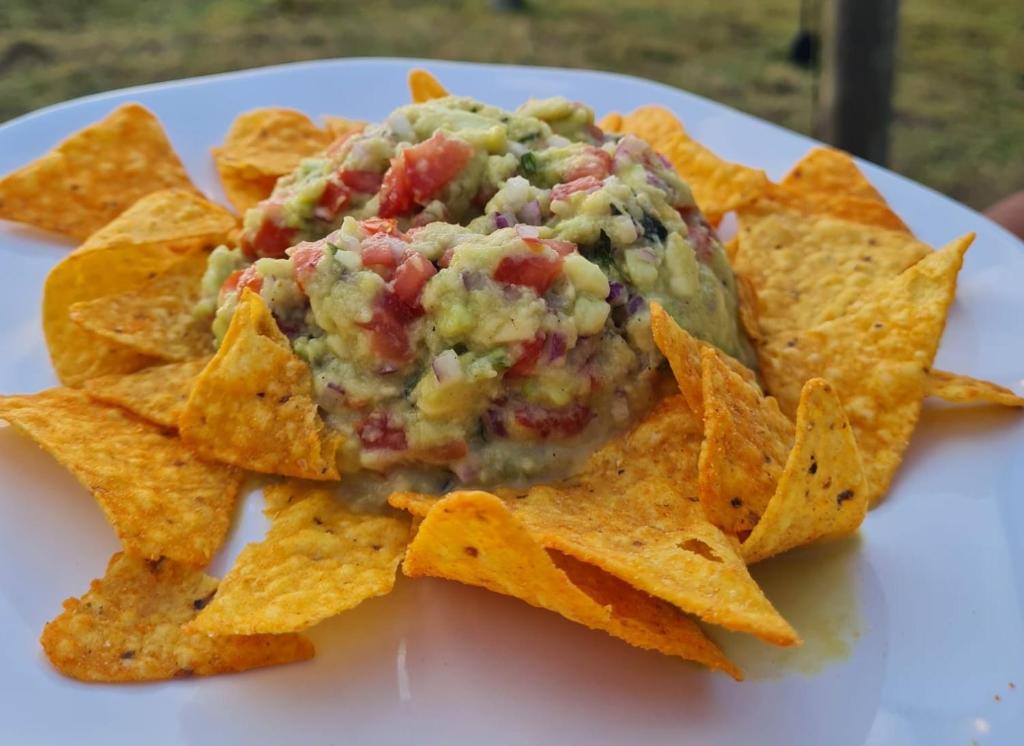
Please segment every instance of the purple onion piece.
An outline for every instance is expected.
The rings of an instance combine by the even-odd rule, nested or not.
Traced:
[[[543,221],[542,213],[540,205],[537,200],[532,200],[525,205],[520,211],[520,215],[522,222],[531,225],[540,225]]]
[[[636,314],[639,311],[646,305],[645,299],[641,296],[637,295],[632,297],[627,304],[627,310],[630,315]]]
[[[468,457],[450,466],[452,471],[461,482],[466,483],[472,482],[479,477],[480,469],[479,465],[474,457]]]
[[[508,433],[506,428],[504,416],[502,411],[497,409],[491,408],[486,411],[483,418],[485,426],[489,432],[498,437],[506,437]]]
[[[500,213],[495,213],[494,218],[495,224],[497,229],[502,229],[512,227],[516,222],[515,217],[508,213]]]
[[[377,372],[385,375],[392,374],[398,371],[398,366],[392,363],[383,363]]]
[[[485,279],[482,273],[475,271],[463,271],[461,274],[463,285],[466,290],[474,290],[481,289],[485,283]]]
[[[548,352],[547,357],[549,361],[554,361],[564,356],[566,352],[566,342],[565,337],[561,334],[555,333],[550,336],[548,340]]]
[[[640,248],[635,250],[637,258],[649,263],[657,263],[657,255],[650,248]]]
[[[615,281],[609,282],[609,292],[606,301],[612,306],[617,306],[624,305],[627,301],[625,287],[622,283]]]

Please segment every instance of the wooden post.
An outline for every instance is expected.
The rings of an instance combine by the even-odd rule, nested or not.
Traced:
[[[826,0],[822,55],[822,70],[815,124],[815,135],[826,142],[879,164],[886,164],[888,156],[888,132],[892,110],[893,75],[900,0]]]

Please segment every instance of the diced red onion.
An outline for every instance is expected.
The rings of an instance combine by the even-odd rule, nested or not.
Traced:
[[[636,137],[631,135],[627,135],[621,139],[617,145],[613,159],[613,166],[616,171],[621,166],[637,162],[644,162],[646,158],[647,146],[643,141]]]
[[[615,281],[609,282],[609,293],[605,300],[612,306],[620,306],[626,304],[627,300],[625,287],[622,283]]]
[[[564,335],[557,333],[549,335],[548,344],[547,357],[549,361],[554,361],[564,356],[566,351],[566,341]]]
[[[642,261],[649,263],[657,263],[657,256],[650,248],[640,248],[635,250],[635,256]]]
[[[389,362],[385,362],[378,368],[377,372],[385,375],[392,374],[398,371],[398,366],[394,364]]]
[[[463,285],[466,290],[474,290],[481,289],[485,283],[485,277],[481,272],[473,271],[462,271],[461,276]]]
[[[531,225],[525,225],[520,223],[515,226],[516,234],[522,239],[534,239],[539,238],[540,232],[538,227]]]
[[[638,295],[631,298],[627,305],[627,312],[632,315],[635,314],[645,306],[645,299],[641,296]]]
[[[437,379],[438,383],[443,384],[450,381],[456,380],[462,376],[462,369],[457,355],[452,349],[448,349],[436,356],[432,363],[432,369]]]
[[[503,411],[493,408],[486,410],[483,418],[485,426],[490,433],[499,437],[505,437],[508,435]]]
[[[540,205],[537,200],[531,200],[523,206],[519,213],[522,222],[531,225],[540,225],[543,221],[542,213]]]
[[[509,228],[516,224],[515,216],[509,213],[503,213],[499,212],[494,215],[495,224],[497,229]]]
[[[658,159],[663,166],[670,169],[674,167],[672,164],[663,154],[656,152],[655,154]]]
[[[450,466],[452,470],[461,482],[466,483],[474,481],[479,477],[480,467],[476,459],[468,457]]]

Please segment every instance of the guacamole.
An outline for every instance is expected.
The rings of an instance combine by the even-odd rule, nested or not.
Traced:
[[[512,114],[465,98],[453,97],[399,108],[383,123],[333,145],[323,157],[305,160],[296,172],[280,180],[271,197],[248,213],[240,249],[219,248],[211,255],[199,312],[211,314],[215,336],[223,337],[242,288],[259,292],[313,376],[316,396],[327,424],[345,435],[339,466],[344,472],[422,469],[464,484],[510,483],[568,470],[604,439],[638,421],[660,395],[664,364],[650,333],[649,303],[657,300],[688,331],[749,363],[751,350],[738,325],[735,281],[718,240],[695,206],[691,193],[667,161],[636,137],[607,136],[594,126],[591,110],[563,99],[531,101]]]

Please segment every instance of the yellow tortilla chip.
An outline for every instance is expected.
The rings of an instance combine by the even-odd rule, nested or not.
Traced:
[[[800,332],[769,339],[758,351],[767,392],[776,397],[783,412],[795,413],[803,383],[814,377],[823,377],[834,385],[852,425],[864,464],[869,500],[874,502],[885,493],[916,423],[928,385],[928,376],[954,293],[963,255],[973,238],[970,234],[925,257],[899,276],[873,288],[854,309],[846,315]]]
[[[827,216],[863,225],[877,227],[910,235],[910,231],[900,217],[883,201],[840,193],[804,192],[777,185],[770,184],[762,196],[755,201],[757,206],[749,208],[756,212],[785,211],[797,213],[806,218],[817,216]]]
[[[135,682],[234,672],[309,659],[315,654],[311,641],[299,635],[272,635],[217,637],[183,631],[182,626],[195,617],[218,591],[217,580],[194,568],[166,559],[153,561],[118,553],[111,558],[104,578],[93,581],[84,597],[65,600],[63,613],[46,625],[41,638],[42,647],[54,667],[62,674],[86,682]]]
[[[288,342],[260,297],[247,289],[243,293],[219,351],[197,380],[180,421],[181,436],[202,455],[254,471],[310,479],[337,480],[338,474],[335,456],[341,436],[328,430],[319,416],[313,393],[312,375],[306,364],[294,355]]]
[[[626,134],[632,134],[646,141],[657,148],[659,143],[666,141],[677,135],[685,135],[685,129],[681,122],[671,111],[664,107],[656,105],[646,105],[638,108],[629,114],[621,115],[614,113],[608,115],[606,119],[609,124],[617,124],[617,127],[611,127],[610,131]]]
[[[409,540],[410,522],[406,515],[389,511],[383,514],[356,512],[324,486],[288,482],[266,487],[267,492],[286,492],[288,496],[275,495],[270,501],[289,505],[273,515],[270,529],[264,541],[246,546],[222,582],[215,598],[187,629],[217,635],[296,632],[354,607],[369,598],[388,594],[393,588],[396,572]]]
[[[624,121],[623,114],[616,112],[610,112],[601,119],[596,122],[598,127],[605,132],[612,133],[621,133]]]
[[[32,395],[0,397],[0,416],[32,439],[66,468],[95,496],[126,550],[153,560],[162,556],[189,564],[204,566],[222,543],[228,529],[243,475],[229,466],[202,461],[170,431],[139,419],[117,407],[93,401],[82,390],[54,389]]]
[[[208,357],[183,362],[151,367],[126,375],[117,374],[91,379],[85,383],[84,389],[94,400],[119,406],[149,421],[167,428],[177,428],[180,417],[196,379],[209,361]]]
[[[367,122],[363,120],[356,120],[333,115],[323,115],[322,119],[326,128],[331,135],[334,141],[351,134],[361,132],[367,126]]]
[[[1007,388],[991,382],[940,370],[931,370],[928,382],[928,395],[954,403],[973,404],[992,404],[1011,407],[1024,407],[1024,398]]]
[[[447,97],[449,93],[431,73],[422,69],[412,69],[408,76],[408,84],[411,97],[414,103],[421,103],[435,99]]]
[[[141,285],[177,264],[185,254],[222,242],[237,222],[226,210],[184,190],[167,190],[144,197],[108,225],[98,231],[51,270],[46,280],[43,298],[43,327],[52,362],[60,380],[67,385],[80,385],[90,378],[106,374],[132,372],[155,362],[154,358],[92,334],[71,320],[69,310],[73,304],[124,292]]]
[[[671,605],[640,592],[603,571],[560,552],[546,551],[500,499],[484,492],[456,492],[437,503],[422,522],[409,548],[402,568],[411,577],[428,576],[446,578],[509,595],[593,629],[602,630],[637,647],[649,649],[695,661],[740,679],[740,672],[704,634],[694,620]]]
[[[69,310],[71,320],[93,334],[145,355],[168,361],[184,361],[211,354],[213,350],[213,337],[208,319],[197,318],[192,312],[200,296],[200,282],[207,265],[207,253],[202,251],[191,253],[160,275],[126,292],[73,304]]]
[[[713,349],[704,348],[702,352],[704,441],[701,447],[699,463],[699,496],[705,513],[710,521],[727,533],[740,534],[754,528],[773,495],[795,437],[793,423],[781,412],[775,399],[763,396],[756,387],[729,369]]]
[[[856,440],[835,391],[827,381],[817,378],[808,381],[803,388],[797,413],[795,441],[773,495],[756,526],[740,547],[742,555],[748,564],[820,539],[839,537],[856,531],[864,519],[868,505],[868,496]]]
[[[496,491],[539,544],[590,564],[651,595],[714,624],[750,633],[775,644],[790,645],[800,641],[792,627],[778,614],[749,575],[733,541],[708,521],[698,501],[697,464],[703,430],[699,415],[695,415],[681,396],[665,400],[631,433],[606,445],[590,458],[580,475],[553,485],[533,487],[525,491],[501,490]],[[399,494],[393,503],[400,505],[404,498]]]
[[[247,210],[253,207],[270,196],[279,177],[265,175],[253,169],[237,168],[227,164],[218,163],[218,172],[225,195],[238,214],[244,216]]]
[[[223,144],[212,149],[218,169],[223,165],[238,169],[247,169],[266,176],[279,176],[290,173],[297,167],[302,159],[315,155],[328,146],[333,138],[331,133],[316,126],[306,115],[291,109],[271,107],[253,110],[239,115],[234,121]]]
[[[734,261],[735,271],[752,285],[756,299],[756,313],[760,335],[771,337],[802,329],[842,316],[872,291],[931,253],[931,248],[905,233],[885,230],[822,215],[811,216],[759,203],[739,211],[739,250]]]
[[[155,191],[172,188],[195,189],[155,116],[139,104],[129,103],[117,108],[105,118],[72,135],[43,157],[0,179],[0,218],[20,222],[80,239],[85,238],[116,217],[137,200]]]
[[[844,151],[828,147],[815,147],[796,163],[781,181],[781,185],[789,189],[814,195],[844,195],[884,203],[884,198],[870,183],[857,166],[852,157]]]
[[[682,394],[692,411],[699,417],[703,417],[702,349],[711,349],[707,343],[697,340],[679,326],[671,316],[657,303],[651,303],[651,322],[653,336],[658,347],[669,362]],[[722,360],[729,366],[730,370],[752,384],[756,384],[755,374],[740,362],[724,353],[720,353]]]

